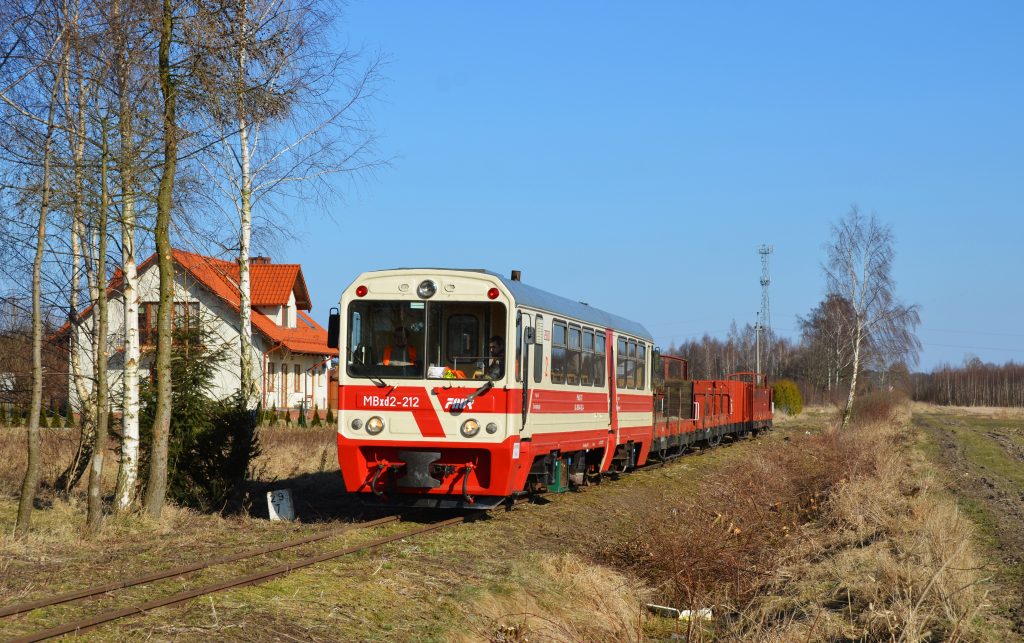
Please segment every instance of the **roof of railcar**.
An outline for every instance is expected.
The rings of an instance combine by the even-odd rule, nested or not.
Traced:
[[[499,280],[512,294],[518,304],[538,309],[556,315],[561,315],[592,324],[601,328],[609,328],[654,342],[653,337],[642,324],[577,301],[572,300],[511,279],[499,274],[483,269],[462,269],[419,267],[393,269],[399,271],[411,270],[445,272],[465,272],[486,274]]]

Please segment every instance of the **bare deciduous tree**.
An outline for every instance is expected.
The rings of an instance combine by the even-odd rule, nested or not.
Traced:
[[[328,188],[324,177],[341,172],[354,172],[371,168],[378,163],[369,156],[375,136],[364,127],[360,112],[378,80],[379,57],[360,65],[359,53],[336,51],[328,39],[336,5],[328,0],[202,0],[191,34],[200,40],[193,47],[203,60],[198,77],[203,102],[219,152],[202,165],[220,191],[212,196],[217,204],[229,203],[234,205],[236,237],[227,242],[237,251],[240,310],[240,390],[249,405],[256,400],[252,348],[250,260],[254,210],[259,202],[269,208],[269,196],[291,190],[296,195]],[[325,99],[332,94],[343,99]]]
[[[42,407],[43,373],[42,357],[43,321],[41,288],[43,259],[46,248],[46,229],[50,208],[54,140],[56,136],[60,89],[67,69],[68,49],[65,36],[66,18],[63,5],[51,5],[41,10],[38,15],[22,23],[23,30],[18,33],[17,44],[21,69],[14,72],[15,80],[5,84],[9,89],[0,94],[0,98],[24,132],[21,136],[25,141],[25,161],[41,167],[41,174],[25,174],[26,185],[24,204],[34,203],[36,212],[35,245],[31,282],[32,318],[32,391],[27,433],[28,460],[21,490],[15,533],[20,536],[26,534],[30,526],[32,509],[39,483],[41,453],[39,416]],[[28,100],[21,101],[10,92],[23,82],[32,85],[24,95]],[[45,119],[34,116],[37,107],[46,113]],[[13,50],[3,62],[6,67]]]
[[[159,46],[157,71],[162,102],[163,138],[155,231],[155,239],[159,277],[159,305],[157,317],[157,346],[155,363],[157,400],[154,412],[149,472],[145,500],[146,511],[154,518],[160,518],[166,497],[172,387],[171,382],[172,320],[174,284],[174,269],[170,236],[171,213],[174,200],[173,191],[178,159],[179,127],[177,112],[179,84],[172,58],[176,22],[175,7],[172,0],[163,0],[159,21]]]
[[[892,267],[894,256],[894,240],[890,227],[880,224],[874,215],[866,216],[854,205],[847,215],[832,227],[833,239],[827,247],[827,262],[824,267],[829,294],[838,296],[849,303],[849,319],[852,362],[850,389],[843,415],[842,427],[846,427],[849,422],[855,398],[858,375],[861,367],[862,349],[869,341],[892,360],[902,358],[908,363],[915,363],[921,345],[913,332],[920,321],[918,305],[904,305],[896,299]]]

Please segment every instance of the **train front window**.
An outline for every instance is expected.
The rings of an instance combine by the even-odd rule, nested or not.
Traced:
[[[348,372],[351,376],[417,378],[423,377],[423,358],[425,353],[426,313],[424,301],[357,301],[350,304],[349,311],[348,338],[346,349]]]
[[[362,301],[351,302],[348,313],[347,371],[350,376],[387,381],[391,379],[459,379],[482,380],[503,378],[505,371],[506,310],[503,304],[492,302]]]

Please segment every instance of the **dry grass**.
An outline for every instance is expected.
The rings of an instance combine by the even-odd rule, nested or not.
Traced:
[[[643,498],[635,532],[602,549],[601,561],[623,570],[632,570],[655,589],[655,601],[686,609],[713,607],[717,618],[707,627],[688,626],[687,639],[806,640],[881,639],[916,641],[934,639],[959,640],[984,638],[974,619],[986,606],[986,593],[981,584],[981,564],[973,546],[974,527],[938,489],[911,447],[907,430],[908,408],[873,399],[861,406],[863,420],[846,432],[832,428],[769,445],[747,460],[710,475],[696,495],[685,498]]]
[[[0,496],[14,496],[20,493],[20,487],[24,476],[27,459],[27,435],[25,427],[0,427]],[[76,428],[58,429],[40,428],[42,448],[41,457],[41,488],[52,488],[57,478],[71,460],[78,445],[80,431]],[[111,450],[107,462],[116,462],[114,452]]]
[[[991,419],[1017,419],[1024,418],[1024,407],[998,407],[976,406],[969,407],[959,406],[944,406],[938,407],[934,405],[920,402],[913,402],[911,407],[914,413],[934,413],[939,409],[943,415],[962,416],[973,416]]]
[[[251,480],[266,481],[291,478],[304,473],[332,471],[338,471],[336,443],[336,431],[332,428],[285,429],[261,427],[257,432],[262,454],[251,463]]]
[[[649,592],[640,583],[608,568],[589,564],[575,555],[566,554],[559,556],[545,556],[529,567],[518,566],[514,572],[516,587],[503,593],[491,592],[473,601],[471,610],[467,617],[472,626],[469,632],[458,635],[458,641],[490,641],[506,643],[533,641],[619,641],[640,640],[642,636],[643,600]]]

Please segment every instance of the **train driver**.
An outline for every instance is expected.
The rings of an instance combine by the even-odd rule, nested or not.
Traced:
[[[504,354],[504,344],[503,339],[499,336],[492,336],[489,341],[489,359],[485,373],[487,378],[492,380],[499,379],[504,376],[504,365],[505,361]]]
[[[415,347],[409,344],[408,339],[408,333],[404,326],[399,326],[394,330],[392,343],[386,346],[383,351],[382,359],[380,364],[387,366],[410,366],[415,363],[417,355]]]

